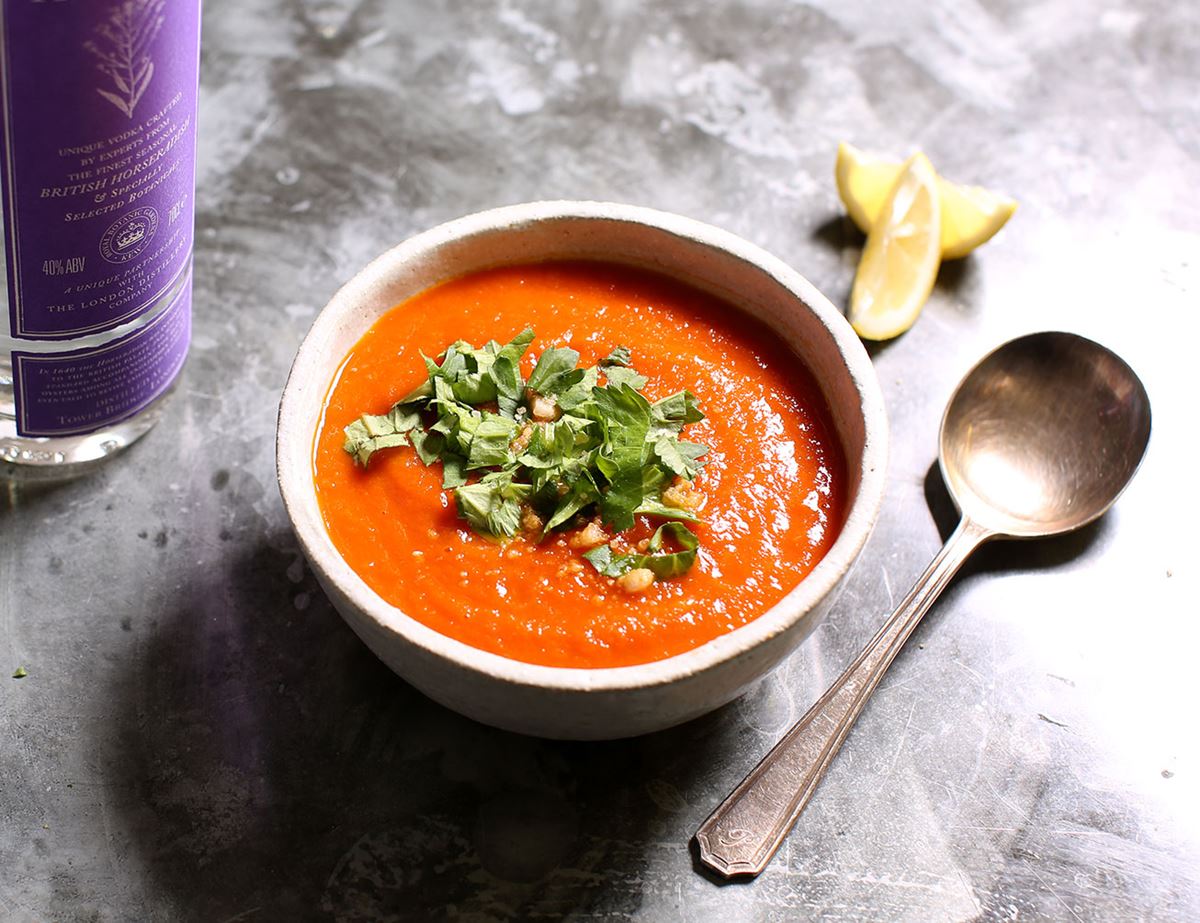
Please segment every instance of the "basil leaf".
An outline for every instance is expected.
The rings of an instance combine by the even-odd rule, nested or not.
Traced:
[[[648,568],[660,579],[667,579],[684,574],[692,567],[696,559],[699,540],[693,533],[680,523],[672,522],[659,527],[651,537],[646,553],[614,554],[608,545],[600,545],[583,555],[602,576],[619,577],[633,569]],[[668,536],[682,548],[676,552],[664,552],[664,537]]]
[[[687,572],[694,565],[699,545],[699,538],[679,522],[670,522],[659,527],[652,536],[641,566],[648,567],[658,578],[670,578]],[[682,550],[675,552],[663,553],[664,539],[668,535]]]

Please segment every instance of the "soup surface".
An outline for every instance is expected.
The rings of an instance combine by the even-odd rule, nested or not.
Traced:
[[[685,652],[751,621],[789,592],[821,560],[843,522],[845,466],[823,399],[811,375],[771,331],[725,303],[667,277],[609,264],[553,262],[495,269],[467,275],[421,293],[384,315],[351,350],[331,387],[314,450],[314,477],[326,529],[346,561],[382,598],[438,632],[480,649],[530,663],[592,669],[645,663]],[[420,352],[433,358],[457,340],[506,342],[528,326],[537,337],[521,364],[526,378],[543,348],[566,345],[580,352],[580,365],[595,365],[620,345],[631,350],[633,367],[649,380],[641,392],[652,401],[687,388],[706,417],[688,426],[685,437],[710,447],[706,465],[693,482],[706,498],[699,523],[687,525],[701,540],[695,565],[684,575],[654,582],[645,592],[630,595],[582,561],[563,535],[553,533],[540,543],[520,536],[502,543],[477,535],[456,513],[453,492],[443,490],[440,465],[425,466],[410,447],[378,452],[364,471],[343,448],[344,428],[364,413],[382,414],[427,378]],[[662,522],[639,517],[630,540],[644,539]]]

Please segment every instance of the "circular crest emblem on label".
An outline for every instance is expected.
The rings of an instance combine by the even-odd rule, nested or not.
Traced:
[[[156,232],[158,225],[158,213],[153,207],[142,207],[126,213],[108,227],[101,239],[99,248],[102,256],[107,260],[114,263],[124,263],[135,257],[144,250]]]

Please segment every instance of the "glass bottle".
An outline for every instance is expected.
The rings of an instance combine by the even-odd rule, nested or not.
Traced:
[[[126,447],[153,426],[184,362],[190,338],[195,138],[200,0],[0,0],[0,173],[6,270],[0,279],[0,462],[56,466],[96,460]]]

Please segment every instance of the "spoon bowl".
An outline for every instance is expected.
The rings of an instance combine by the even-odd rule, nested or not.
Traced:
[[[845,672],[696,831],[700,860],[706,867],[724,877],[755,876],[763,870],[803,810],[874,689],[929,607],[975,548],[992,538],[1039,538],[1074,530],[1096,519],[1109,509],[1138,469],[1148,443],[1151,417],[1147,392],[1129,366],[1105,347],[1071,333],[1045,332],[1018,338],[990,353],[966,375],[951,398],[941,424],[939,460],[945,481],[962,516],[958,527],[897,609]]]
[[[1143,385],[1125,362],[1104,347],[1078,335],[1046,331],[1012,340],[985,357],[963,380],[950,401],[942,421],[939,460],[944,479],[960,513],[1000,537],[1039,538],[1074,530],[1098,518],[1110,508],[1140,465],[1150,435],[1150,403]]]

